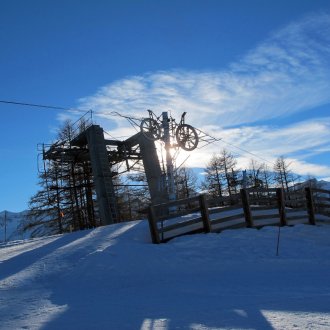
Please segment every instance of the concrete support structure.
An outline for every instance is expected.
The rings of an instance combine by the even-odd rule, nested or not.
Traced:
[[[96,193],[101,222],[104,225],[110,224],[118,222],[118,213],[112,177],[105,140],[104,141],[103,129],[97,125],[91,125],[84,133],[86,135],[93,175]]]
[[[146,138],[142,133],[138,133],[123,142],[128,149],[138,144],[140,148],[140,152],[142,160],[149,189],[150,196],[151,200],[151,204],[156,204],[163,203],[168,201],[168,195],[166,191],[166,186],[165,177],[162,173],[154,141]]]

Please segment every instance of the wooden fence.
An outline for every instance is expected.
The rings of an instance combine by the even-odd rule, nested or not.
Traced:
[[[330,190],[314,189],[307,187],[305,190],[286,193],[281,188],[261,189],[241,189],[239,194],[228,196],[213,198],[203,194],[195,197],[150,206],[148,212],[148,218],[152,242],[157,243],[165,242],[172,238],[187,234],[200,233],[219,232],[225,229],[232,229],[242,227],[253,227],[258,228],[269,225],[293,225],[299,223],[308,223],[315,226],[316,220],[316,215],[318,215],[330,218]]]

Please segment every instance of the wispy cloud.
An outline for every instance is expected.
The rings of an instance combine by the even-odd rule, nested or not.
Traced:
[[[232,129],[224,130],[222,135],[224,140],[243,148],[248,145],[251,152],[257,153],[261,151],[265,157],[270,157],[273,155],[280,155],[287,156],[302,153],[299,158],[303,159],[307,158],[310,152],[321,153],[329,149],[330,143],[330,117],[324,118],[314,118],[313,121],[304,121],[295,123],[284,127],[254,126],[248,126]]]
[[[214,126],[208,126],[208,131],[214,136],[222,139],[222,140],[207,147],[207,149],[203,149],[192,152],[189,160],[191,165],[197,167],[204,167],[208,160],[210,154],[217,153],[223,148],[229,149],[239,160],[239,164],[242,169],[249,167],[251,159],[254,159],[260,163],[264,163],[271,168],[279,156],[284,156],[291,165],[291,169],[296,173],[301,175],[308,174],[318,176],[330,176],[330,166],[320,165],[313,161],[313,157],[330,151],[330,117],[325,118],[316,118],[311,121],[304,121],[295,123],[284,127],[254,126],[246,126],[218,131]]]
[[[140,76],[132,76],[112,83],[101,88],[96,94],[80,100],[84,107],[91,108],[102,113],[114,110],[126,114],[137,114],[142,116],[148,108],[161,111],[170,110],[177,115],[187,110],[193,124],[199,124],[202,115],[203,122],[214,123],[215,119],[223,127],[244,124],[291,114],[330,102],[330,15],[326,14],[309,16],[301,21],[291,24],[276,32],[267,40],[251,51],[236,63],[232,63],[226,70],[207,72],[194,72],[181,70],[161,71]]]
[[[187,120],[190,124],[222,137],[232,143],[256,153],[268,159],[273,159],[280,155],[291,156],[297,170],[305,170],[309,167],[316,172],[320,170],[319,166],[308,163],[307,157],[329,149],[329,118],[295,123],[283,128],[272,126],[260,125],[261,122],[303,112],[330,102],[330,14],[323,13],[306,17],[275,32],[267,39],[237,61],[221,71],[191,71],[179,70],[152,72],[139,76],[133,76],[113,82],[99,89],[94,95],[83,98],[79,102],[83,108],[92,108],[100,117],[111,119],[103,124],[120,136],[123,129],[127,130],[127,123],[120,118],[109,116],[109,112],[114,111],[127,115],[138,117],[146,116],[146,109],[153,109],[158,115],[163,111],[171,111],[173,116],[179,119],[182,112],[188,111]],[[328,167],[322,167],[322,174],[327,175]],[[211,150],[219,147],[214,145]]]

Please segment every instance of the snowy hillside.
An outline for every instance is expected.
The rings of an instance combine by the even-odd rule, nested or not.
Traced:
[[[144,221],[120,224],[68,234],[21,242],[13,242],[0,245],[0,329],[144,329],[330,329],[330,224],[315,226],[302,225],[281,228],[280,254],[276,257],[277,227],[266,227],[260,230],[252,229],[227,230],[220,234],[204,234],[188,236],[175,239],[166,244],[154,245],[150,243],[148,224]]]

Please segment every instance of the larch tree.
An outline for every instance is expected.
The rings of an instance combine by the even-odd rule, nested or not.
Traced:
[[[174,179],[175,179],[176,193],[177,199],[182,199],[191,197],[195,195],[196,195],[197,187],[197,177],[196,175],[191,168],[183,167],[181,167],[176,171]]]
[[[288,163],[282,155],[281,157],[277,158],[277,159],[274,166],[274,179],[276,183],[286,191],[289,192],[291,186],[294,188],[295,183],[299,180],[299,176],[295,175],[292,171],[290,167],[291,163]]]
[[[263,164],[258,163],[256,160],[252,159],[251,159],[248,172],[248,185],[249,187],[256,188],[263,187],[263,180],[262,176]]]
[[[220,165],[222,169],[222,176],[223,174],[226,190],[230,198],[233,194],[237,194],[238,190],[238,186],[239,182],[238,177],[238,171],[236,167],[237,165],[237,161],[232,153],[231,153],[225,149],[223,149],[220,154],[219,157]]]
[[[207,193],[213,197],[222,197],[224,194],[224,186],[222,173],[223,169],[221,161],[219,156],[215,155],[213,155],[211,159],[207,164],[205,171],[204,180],[201,187],[202,189],[207,191]]]
[[[61,192],[58,185],[60,173],[56,164],[51,163],[47,165],[47,170],[39,174],[39,184],[40,188],[36,194],[30,198],[29,205],[29,212],[24,221],[24,230],[28,230],[31,231],[31,236],[34,237],[42,236],[48,234],[55,234],[63,232],[63,217],[61,212],[62,198],[62,190]]]

